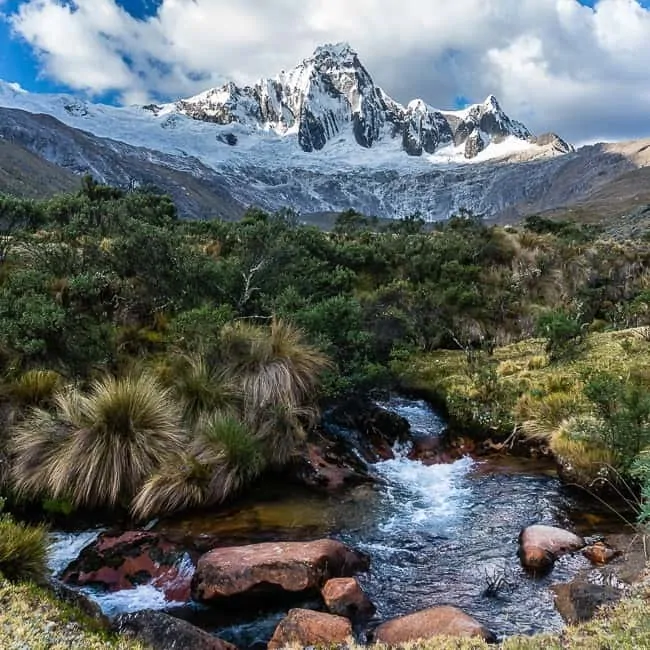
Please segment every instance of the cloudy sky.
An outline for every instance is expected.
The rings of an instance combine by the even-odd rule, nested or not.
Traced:
[[[190,95],[230,79],[245,83],[290,68],[324,42],[349,41],[376,81],[394,98],[403,102],[418,96],[438,108],[451,108],[495,94],[510,115],[521,120],[537,133],[552,130],[575,142],[650,136],[650,0],[264,0],[0,0],[0,77],[34,91],[69,90],[104,101],[134,103],[151,99],[164,100]]]

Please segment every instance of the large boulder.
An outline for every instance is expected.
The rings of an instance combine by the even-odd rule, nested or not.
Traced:
[[[495,635],[479,622],[456,607],[446,606],[440,606],[421,611],[410,615],[393,619],[377,627],[373,636],[375,642],[393,646],[421,640],[428,640],[439,636],[462,637],[477,637],[489,642],[495,642]]]
[[[218,548],[202,556],[199,560],[192,584],[192,596],[199,601],[221,601],[232,598],[272,599],[282,594],[295,594],[318,591],[326,581],[334,577],[351,576],[360,571],[367,570],[369,565],[367,557],[334,540],[326,539],[312,542],[292,542],[266,543],[235,547]]]
[[[590,620],[595,616],[599,608],[617,603],[624,595],[622,591],[612,586],[603,584],[592,584],[580,578],[570,583],[554,585],[550,588],[555,594],[555,604],[556,608],[566,623],[574,624]]]
[[[286,617],[281,621],[268,645],[268,650],[277,650],[296,645],[303,648],[313,646],[330,648],[337,645],[344,645],[352,636],[352,627],[350,621],[343,617],[310,610],[298,609],[291,609]]]
[[[69,565],[62,575],[62,579],[65,583],[77,586],[99,586],[108,591],[114,591],[133,588],[143,584],[155,584],[167,595],[166,588],[169,584],[168,600],[181,601],[188,600],[190,595],[191,571],[183,572],[183,566],[188,562],[188,556],[183,548],[157,533],[142,531],[133,531],[119,534],[107,533],[100,535],[96,541],[82,550],[78,558]]]
[[[235,646],[227,642],[217,638],[185,621],[158,611],[145,610],[139,612],[120,615],[114,621],[113,626],[114,632],[135,638],[156,650],[179,650],[183,649],[202,650],[237,650]]]
[[[375,607],[363,590],[356,578],[335,578],[328,581],[324,586],[321,593],[326,606],[329,612],[336,615],[345,617],[354,620],[368,618],[372,617],[376,611]]]
[[[521,533],[519,539],[519,556],[523,566],[534,571],[547,571],[552,568],[557,558],[564,554],[578,550],[585,546],[584,539],[568,531],[554,527],[542,525],[534,525],[524,529]]]

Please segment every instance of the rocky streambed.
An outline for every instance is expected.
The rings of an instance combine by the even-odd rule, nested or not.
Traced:
[[[108,617],[117,617],[127,629],[157,628],[154,620],[135,612],[157,610],[158,629],[170,628],[165,612],[240,648],[277,647],[283,635],[311,634],[316,643],[323,628],[354,633],[362,643],[395,628],[394,619],[426,611],[405,623],[419,629],[462,630],[488,639],[560,630],[565,618],[574,621],[592,614],[596,603],[615,601],[643,569],[642,552],[630,548],[626,530],[620,519],[598,504],[565,488],[545,461],[498,456],[480,458],[444,451],[439,442],[446,423],[424,402],[396,398],[381,404],[369,422],[332,416],[328,446],[310,450],[310,464],[301,472],[305,483],[340,488],[335,492],[307,490],[278,478],[229,510],[159,521],[142,531],[58,531],[53,537],[50,558],[52,571],[96,602]],[[585,539],[567,549],[550,546],[540,557],[553,560],[542,567],[522,566],[519,539],[522,529],[538,524],[570,530]],[[581,552],[586,543],[608,537],[621,553],[603,570]],[[184,647],[204,647],[194,640]],[[323,618],[329,612],[342,620]],[[388,437],[380,434],[392,423]]]

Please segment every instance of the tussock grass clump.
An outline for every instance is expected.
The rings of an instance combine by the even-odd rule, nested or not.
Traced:
[[[190,423],[195,423],[203,414],[213,412],[218,410],[233,413],[241,401],[241,393],[232,380],[226,376],[224,370],[209,363],[203,355],[183,355],[174,366],[171,373],[170,382],[175,395],[182,405],[184,418]]]
[[[316,348],[304,342],[302,331],[281,320],[273,320],[268,329],[241,322],[223,328],[221,342],[221,354],[229,374],[241,387],[248,404],[261,407],[271,404],[285,404],[300,405],[312,397],[319,383],[320,373],[331,365],[328,358]]]
[[[44,578],[47,571],[46,563],[47,547],[47,532],[45,528],[38,526],[29,526],[14,520],[8,515],[0,515],[0,575],[13,582],[26,581],[41,582]]]
[[[60,374],[52,370],[34,369],[25,372],[8,386],[8,390],[10,397],[22,407],[43,406],[50,404],[54,395],[63,386],[63,379]]]
[[[162,515],[208,505],[210,501],[210,485],[214,468],[210,466],[201,465],[194,456],[188,454],[173,459],[160,471],[151,476],[142,487],[131,503],[131,513],[136,520],[145,520],[156,515]]]
[[[107,377],[94,383],[87,394],[72,386],[55,396],[55,416],[36,409],[14,430],[15,482],[20,492],[47,495],[54,498],[67,498],[77,506],[114,506],[129,501],[149,476],[182,448],[184,443],[177,406],[169,393],[150,374],[138,374],[121,378]],[[36,465],[36,459],[41,450],[47,452],[44,461],[23,479],[21,468]]]
[[[145,519],[155,514],[170,513],[189,508],[204,507],[221,503],[258,477],[267,465],[267,450],[262,441],[248,425],[234,415],[216,412],[200,417],[193,430],[190,452],[182,457],[178,457],[148,480],[133,501],[131,511],[136,518]]]

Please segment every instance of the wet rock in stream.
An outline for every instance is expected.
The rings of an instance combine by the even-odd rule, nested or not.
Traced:
[[[312,542],[289,542],[256,544],[239,547],[218,548],[204,555],[199,559],[192,583],[192,594],[194,599],[200,602],[223,602],[229,599],[254,601],[267,600],[272,602],[280,596],[290,594],[303,594],[318,591],[329,578],[348,576],[369,569],[369,560],[366,556],[335,540],[325,539]]]
[[[352,636],[352,627],[350,621],[343,617],[325,613],[302,609],[292,609],[280,623],[276,629],[273,636],[268,644],[268,650],[280,650],[289,646],[297,645],[303,648],[315,646],[329,648],[344,645]]]

